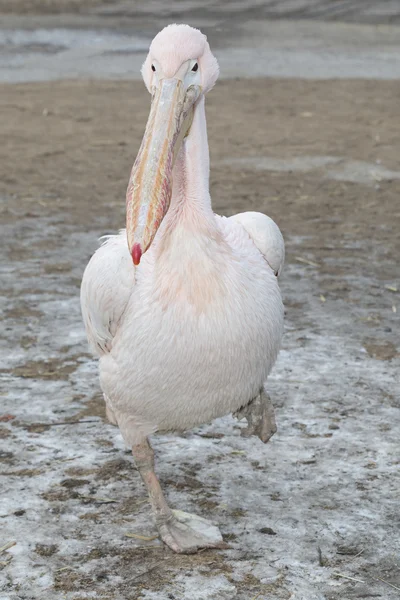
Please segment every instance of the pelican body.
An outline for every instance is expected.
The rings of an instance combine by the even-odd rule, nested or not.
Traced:
[[[231,413],[247,417],[249,433],[257,433],[264,442],[276,431],[272,406],[264,389],[265,382],[279,352],[283,329],[283,307],[277,278],[284,262],[284,243],[278,226],[266,215],[250,212],[227,218],[213,214],[209,192],[209,157],[205,113],[205,94],[213,87],[218,75],[218,65],[202,32],[185,25],[170,25],[154,38],[142,70],[143,79],[152,95],[152,104],[143,140],[129,180],[126,201],[126,230],[106,238],[91,259],[84,273],[81,290],[81,306],[88,339],[93,352],[100,358],[100,379],[109,419],[119,427],[126,443],[131,446],[136,463],[148,491],[162,539],[176,552],[194,552],[200,548],[221,545],[222,539],[218,529],[199,517],[171,510],[166,503],[154,471],[153,453],[146,437],[157,432],[182,431]]]

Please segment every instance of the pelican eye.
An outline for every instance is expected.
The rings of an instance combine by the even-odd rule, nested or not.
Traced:
[[[195,63],[195,64],[192,68],[191,70],[194,72],[196,72],[198,69],[198,63]]]
[[[155,72],[156,70],[155,66],[154,65],[153,63],[151,66],[152,71]]]

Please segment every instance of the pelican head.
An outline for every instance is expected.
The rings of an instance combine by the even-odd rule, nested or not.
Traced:
[[[128,247],[135,265],[139,264],[141,256],[149,248],[170,205],[172,182],[172,170],[180,148],[184,139],[189,133],[196,107],[201,97],[211,89],[215,83],[219,72],[218,64],[210,49],[206,36],[198,30],[186,25],[174,25],[166,26],[152,41],[148,55],[142,67],[142,75],[147,88],[152,95],[151,108],[142,142],[135,162],[133,166],[126,196]]]

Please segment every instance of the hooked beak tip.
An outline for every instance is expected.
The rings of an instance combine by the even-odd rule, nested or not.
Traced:
[[[132,259],[135,266],[139,265],[142,254],[142,250],[140,244],[136,242],[133,246],[131,253]]]

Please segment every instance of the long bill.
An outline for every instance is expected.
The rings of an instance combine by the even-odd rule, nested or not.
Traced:
[[[132,169],[126,196],[126,220],[128,245],[134,264],[138,265],[142,256],[150,246],[163,219],[169,208],[172,188],[172,169],[183,139],[188,133],[193,117],[194,105],[200,94],[200,86],[191,86],[185,91],[183,81],[175,79],[162,79],[153,96],[151,108],[144,135],[138,154]]]

